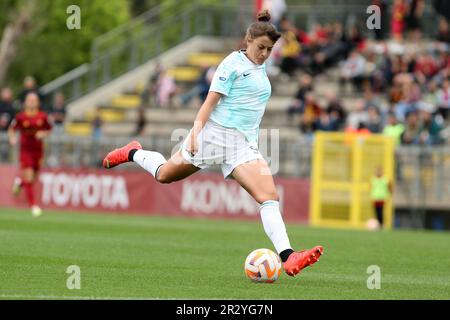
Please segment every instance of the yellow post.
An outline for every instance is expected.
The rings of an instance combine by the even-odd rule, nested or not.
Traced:
[[[396,181],[395,168],[395,146],[394,139],[390,137],[384,137],[385,139],[384,143],[385,149],[385,157],[384,161],[385,173],[389,180],[392,184],[393,188],[395,188],[394,182]],[[391,195],[385,204],[384,217],[384,224],[383,228],[392,229],[393,223],[393,210],[394,212],[393,203],[393,195]]]
[[[352,168],[351,191],[351,197],[350,218],[350,222],[353,227],[357,227],[361,219],[361,209],[360,184],[361,180],[362,160],[362,143],[364,143],[363,137],[359,137],[355,136],[352,140]]]
[[[310,207],[311,207],[310,222],[313,225],[320,225],[321,221],[321,215],[320,217],[321,208],[321,204],[320,191],[322,188],[322,175],[321,175],[323,168],[323,137],[322,133],[317,133],[314,140],[312,163],[313,161],[312,172],[311,186]]]

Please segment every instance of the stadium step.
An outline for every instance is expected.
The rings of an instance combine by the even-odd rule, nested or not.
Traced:
[[[119,95],[112,99],[111,103],[111,107],[122,108],[126,108],[124,109],[131,108],[137,108],[141,103],[141,98],[140,96],[136,94],[137,95]]]
[[[199,53],[190,55],[188,59],[188,63],[193,66],[201,67],[205,67],[216,66],[224,59],[226,55],[222,53],[209,53],[205,52],[203,53]]]
[[[168,70],[168,74],[174,77],[175,81],[184,82],[196,82],[199,77],[201,73],[201,69],[199,67],[191,66],[178,66],[180,67],[175,67]]]
[[[65,126],[65,132],[70,135],[77,136],[87,136],[91,135],[92,131],[92,127],[91,123],[83,122],[72,122],[74,123],[70,123]]]
[[[103,122],[120,122],[125,120],[126,116],[124,111],[116,108],[117,109],[105,108],[101,108],[100,111],[100,116]],[[91,110],[85,114],[84,118],[89,121],[91,121],[94,119],[96,112],[95,110]]]

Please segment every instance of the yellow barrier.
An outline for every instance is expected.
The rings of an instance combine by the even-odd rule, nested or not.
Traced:
[[[366,228],[367,221],[375,216],[369,194],[370,179],[375,173],[376,167],[382,167],[385,175],[392,184],[394,180],[394,140],[382,135],[359,135],[347,133],[331,133],[319,132],[315,134],[312,168],[310,220],[311,224],[317,226],[360,228]],[[393,205],[391,196],[385,203],[384,212],[384,228],[392,229]]]

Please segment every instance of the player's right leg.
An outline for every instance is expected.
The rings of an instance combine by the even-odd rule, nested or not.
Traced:
[[[143,150],[140,144],[136,141],[132,141],[124,147],[114,150],[107,155],[103,161],[103,166],[108,169],[123,163],[132,161],[136,163],[153,175],[158,182],[163,183],[169,183],[181,180],[200,170],[201,169],[188,162],[183,158],[180,151],[176,153],[168,161],[160,153],[153,151]]]
[[[257,202],[261,204],[260,211],[264,229],[266,233],[274,245],[283,263],[283,268],[288,275],[294,276],[306,267],[310,266],[317,262],[323,253],[323,246],[317,246],[308,250],[294,251],[291,247],[279,206],[278,197],[274,181],[269,168],[267,162],[263,160],[246,162],[238,166],[233,170],[232,175],[235,179]]]

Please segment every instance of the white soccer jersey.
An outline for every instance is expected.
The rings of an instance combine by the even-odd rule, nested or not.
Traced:
[[[243,50],[233,52],[229,55],[220,63],[214,76],[209,90],[215,92],[221,93],[223,96],[212,113],[210,119],[224,127],[237,129],[244,134],[249,142],[256,142],[258,139],[259,126],[267,104],[271,94],[271,85],[266,73],[266,69],[265,64],[258,65],[249,60]]]

